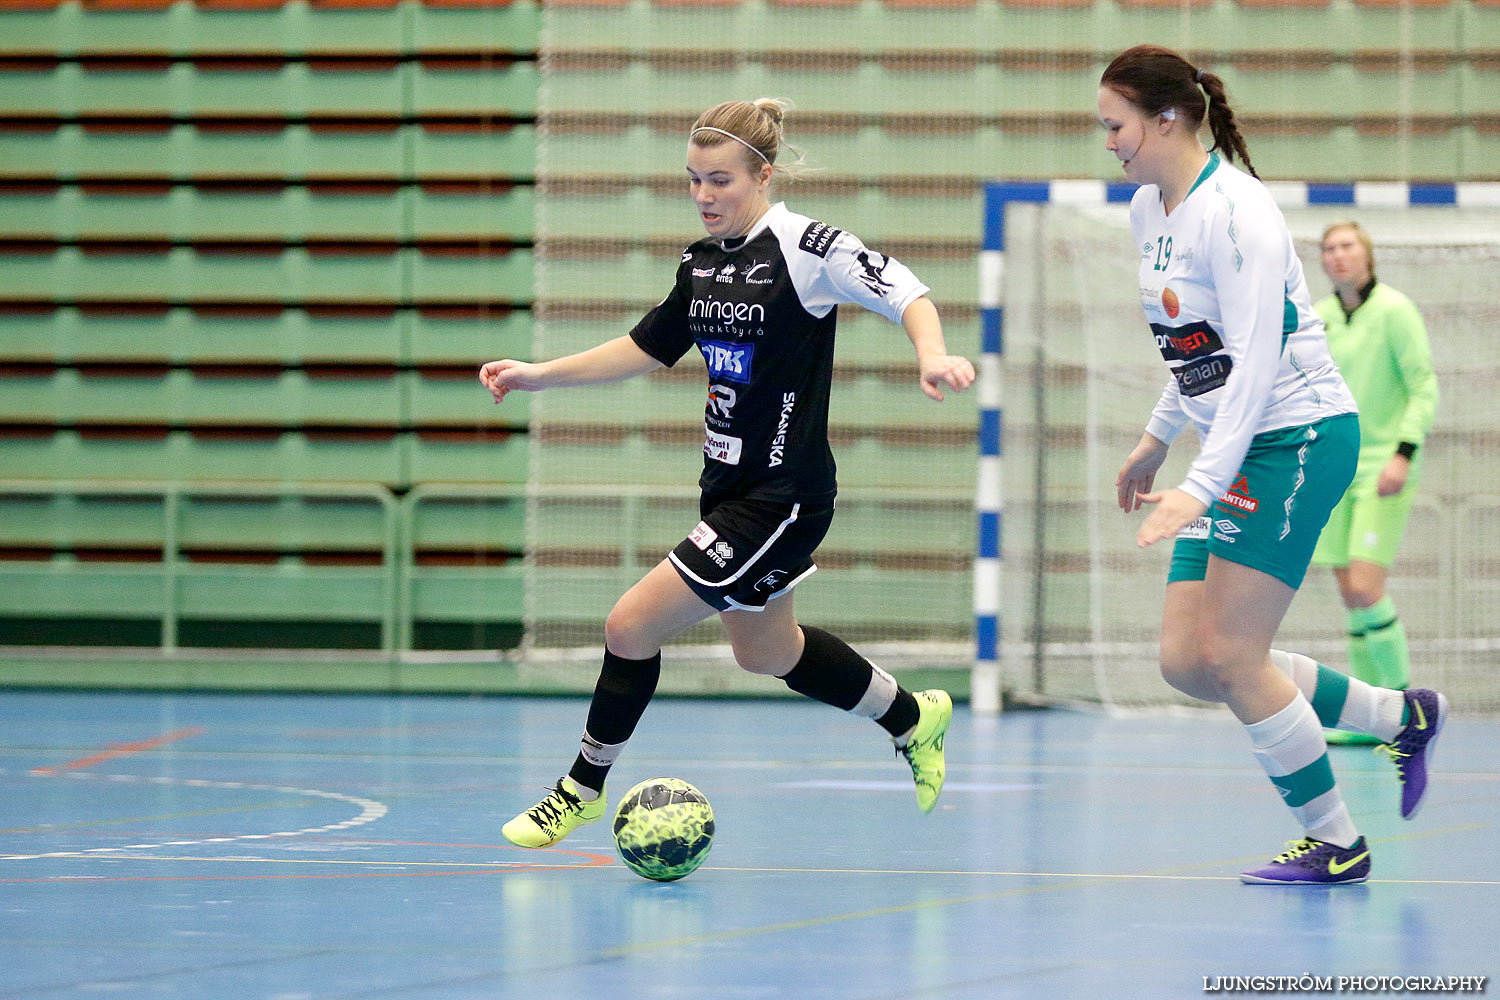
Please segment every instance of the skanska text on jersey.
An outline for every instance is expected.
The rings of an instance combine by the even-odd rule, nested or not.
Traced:
[[[774,468],[779,466],[783,463],[786,437],[795,405],[796,392],[784,392],[780,416],[776,432],[772,440],[769,455],[768,468]]]

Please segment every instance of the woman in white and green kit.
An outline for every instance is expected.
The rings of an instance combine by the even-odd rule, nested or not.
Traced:
[[[1433,421],[1439,394],[1425,327],[1419,311],[1407,296],[1375,279],[1373,242],[1357,222],[1336,222],[1324,231],[1321,247],[1322,265],[1335,291],[1314,306],[1326,327],[1328,346],[1358,404],[1361,446],[1354,480],[1322,531],[1311,563],[1332,568],[1348,615],[1349,659],[1352,675],[1379,687],[1405,689],[1410,681],[1408,646],[1405,632],[1385,585],[1408,520],[1422,465],[1422,448]],[[1358,734],[1330,731],[1329,742],[1375,742]]]

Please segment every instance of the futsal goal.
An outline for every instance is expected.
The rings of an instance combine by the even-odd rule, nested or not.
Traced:
[[[974,684],[975,705],[996,701],[1000,690],[1042,699],[1136,708],[1191,703],[1163,683],[1156,669],[1156,647],[1170,545],[1138,551],[1133,538],[1141,515],[1123,516],[1115,502],[1114,476],[1140,435],[1166,377],[1141,313],[1128,207],[1133,185],[1067,181],[993,183],[987,186],[981,284],[985,378],[980,486],[980,547],[974,587],[979,648]],[[1314,184],[1270,183],[1294,236],[1315,300],[1331,289],[1319,263],[1320,234],[1333,221],[1357,219],[1373,236],[1378,279],[1410,295],[1425,317],[1442,396],[1407,534],[1388,584],[1411,641],[1413,683],[1440,688],[1464,711],[1500,711],[1500,350],[1500,185]],[[1345,616],[1331,572],[1313,567],[1284,624],[1277,644],[1345,668]],[[1158,483],[1176,484],[1197,450],[1190,430],[1175,445]]]

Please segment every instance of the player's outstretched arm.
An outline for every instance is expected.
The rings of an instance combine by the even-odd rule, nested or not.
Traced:
[[[966,389],[976,378],[972,363],[964,357],[949,355],[946,350],[940,320],[935,306],[925,295],[911,302],[902,313],[902,324],[917,351],[919,366],[919,383],[923,392],[935,401],[942,401],[944,397],[941,386],[945,384],[956,392]]]
[[[622,336],[586,351],[541,363],[531,363],[507,359],[492,361],[480,367],[479,381],[492,395],[498,405],[511,390],[536,391],[552,388],[592,385],[618,381],[646,373],[661,367],[661,363],[647,354],[628,336]]]

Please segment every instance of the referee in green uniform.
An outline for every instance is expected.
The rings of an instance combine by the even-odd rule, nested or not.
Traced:
[[[1320,259],[1335,291],[1314,306],[1326,325],[1328,346],[1359,406],[1360,452],[1355,478],[1321,534],[1311,563],[1332,568],[1348,615],[1350,673],[1380,687],[1404,689],[1410,682],[1407,636],[1386,587],[1388,573],[1405,530],[1421,471],[1424,441],[1434,418],[1439,393],[1425,326],[1418,310],[1406,295],[1376,280],[1372,239],[1357,222],[1336,222],[1324,231]],[[1329,731],[1330,743],[1375,742],[1359,734]]]

